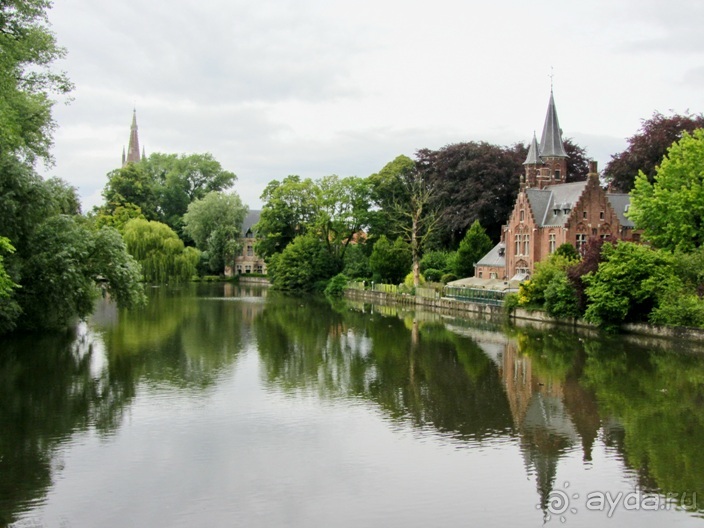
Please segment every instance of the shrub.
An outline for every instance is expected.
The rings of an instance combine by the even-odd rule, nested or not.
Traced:
[[[453,273],[448,273],[443,275],[442,274],[441,280],[445,285],[449,282],[457,280],[457,276]]]
[[[577,295],[575,290],[564,271],[560,271],[553,276],[544,292],[544,306],[547,313],[552,317],[562,318],[579,317],[580,313]]]
[[[406,276],[403,283],[406,288],[410,289],[414,288],[414,276],[413,272],[409,272]],[[421,286],[425,284],[426,280],[422,273],[421,275],[420,273],[419,280],[419,285]]]
[[[440,282],[443,275],[442,271],[441,271],[437,269],[430,268],[426,270],[425,269],[424,275],[427,281],[434,282]]]
[[[436,250],[434,251],[430,251],[425,253],[419,263],[420,271],[428,278],[427,271],[432,270],[439,272],[440,274],[452,271],[451,264],[448,259],[454,254],[446,251]]]
[[[325,288],[324,292],[326,296],[333,297],[342,297],[349,281],[349,278],[345,274],[341,273],[334,277],[330,280]]]

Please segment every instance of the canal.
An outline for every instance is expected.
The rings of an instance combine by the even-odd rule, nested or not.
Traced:
[[[281,296],[263,289],[222,284],[200,284],[174,288],[151,288],[149,306],[131,313],[102,300],[90,320],[63,334],[15,337],[0,342],[0,527],[99,527],[154,526],[261,527],[596,526],[704,526],[704,356],[692,352],[687,344],[666,341],[644,344],[616,336],[583,335],[557,329],[532,329],[392,307]]]

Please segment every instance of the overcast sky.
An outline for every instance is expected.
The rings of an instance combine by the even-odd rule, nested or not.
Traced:
[[[260,194],[268,181],[292,174],[315,178],[330,174],[368,176],[402,153],[412,157],[416,150],[479,139],[503,145],[529,141],[534,130],[540,135],[550,92],[550,71],[554,71],[554,95],[564,137],[571,137],[603,166],[654,112],[704,111],[704,3],[700,0],[602,0],[565,1],[379,0],[123,0],[116,2],[89,0],[57,0],[49,15],[59,43],[69,51],[60,64],[76,85],[71,105],[56,105],[55,166],[44,173],[63,178],[80,189],[84,211],[99,203],[108,172],[120,166],[122,150],[128,142],[132,111],[136,106],[140,141],[148,153],[210,153],[239,178],[234,188],[251,208],[261,207]]]

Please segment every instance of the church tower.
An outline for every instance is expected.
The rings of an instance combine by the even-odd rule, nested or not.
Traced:
[[[531,143],[527,157],[524,163],[525,173],[521,188],[542,188],[549,185],[562,183],[566,182],[567,160],[568,156],[564,148],[561,130],[554,101],[552,88],[540,143],[538,145],[535,133]]]
[[[140,150],[139,146],[138,129],[136,119],[136,109],[134,109],[132,122],[130,130],[130,137],[126,155],[123,147],[122,162],[122,167],[129,163],[138,163],[141,159]]]

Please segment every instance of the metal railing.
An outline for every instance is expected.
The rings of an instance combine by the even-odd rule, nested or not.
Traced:
[[[504,298],[507,292],[503,291],[478,289],[462,287],[452,287],[446,286],[444,289],[444,296],[447,297],[463,301],[480,303],[484,304],[499,305],[503,304]]]

